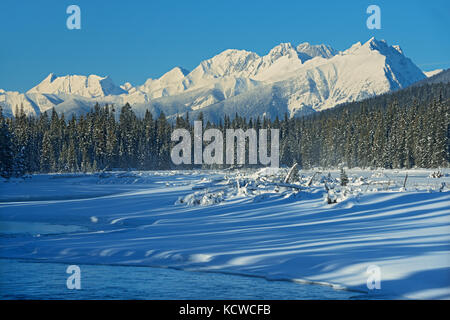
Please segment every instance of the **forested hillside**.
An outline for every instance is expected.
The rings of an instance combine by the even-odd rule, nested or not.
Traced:
[[[449,137],[450,133],[450,84],[439,83],[410,88],[358,102],[348,104],[301,118],[269,119],[265,118],[245,119],[237,115],[232,119],[227,116],[219,123],[205,123],[204,128],[216,127],[222,130],[229,128],[280,128],[280,165],[291,165],[296,162],[302,167],[336,167],[340,166],[357,167],[409,168],[414,167],[448,167],[450,159]],[[174,143],[170,139],[173,128],[185,128],[192,131],[192,120],[188,114],[177,117],[175,123],[170,123],[162,112],[156,117],[147,111],[144,118],[138,118],[133,112],[131,106],[127,104],[118,110],[111,106],[97,106],[86,115],[67,119],[53,111],[49,114],[44,113],[37,117],[28,117],[18,108],[15,118],[7,118],[0,114],[0,143],[1,147],[0,172],[3,177],[20,176],[25,173],[48,172],[86,172],[116,169],[140,169],[145,170],[182,168],[171,163],[170,151]],[[121,112],[116,121],[115,112]],[[184,170],[192,166],[183,166]]]

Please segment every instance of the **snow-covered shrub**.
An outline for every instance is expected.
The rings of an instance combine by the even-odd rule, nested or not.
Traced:
[[[433,172],[428,176],[431,178],[442,178],[444,176],[442,172],[439,170],[434,172]]]
[[[341,186],[346,186],[348,184],[349,180],[349,179],[344,169],[342,167],[341,169],[340,176],[340,180]]]
[[[182,204],[188,206],[207,206],[220,203],[220,202],[224,201],[223,194],[222,190],[219,192],[215,192],[211,193],[207,192],[196,192],[188,195],[184,197],[180,197],[176,202],[175,204]]]

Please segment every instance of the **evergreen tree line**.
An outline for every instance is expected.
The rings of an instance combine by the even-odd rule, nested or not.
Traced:
[[[203,120],[202,112],[196,119],[204,122],[203,129],[217,128],[223,132],[227,129],[280,129],[280,164],[289,166],[296,162],[301,167],[363,167],[403,168],[420,167],[425,168],[448,167],[450,162],[450,84],[434,84],[404,90],[359,102],[344,105],[306,117],[290,119],[286,114],[282,120],[277,118],[273,120],[266,118],[246,119],[236,114],[232,120],[228,115],[219,124]],[[90,172],[117,169],[159,170],[164,169],[190,169],[198,166],[190,165],[176,166],[171,162],[170,151],[176,142],[171,142],[171,132],[176,128],[184,128],[193,133],[193,123],[188,114],[176,117],[175,121],[169,121],[162,111],[156,119],[148,110],[142,118],[137,117],[130,105],[122,106],[118,117],[113,106],[96,106],[88,113],[79,117],[73,116],[68,120],[53,109],[49,115],[46,111],[37,117],[25,115],[22,108],[16,109],[14,118],[5,118],[0,110],[0,175],[4,177],[19,176],[29,173],[66,172]]]

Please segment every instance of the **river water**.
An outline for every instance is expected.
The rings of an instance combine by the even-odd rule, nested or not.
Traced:
[[[330,287],[318,285],[299,284],[283,281],[270,281],[260,278],[214,273],[195,272],[171,269],[129,266],[95,265],[79,265],[81,289],[68,289],[66,284],[67,278],[71,275],[66,273],[68,265],[57,263],[46,263],[23,260],[5,259],[0,259],[0,299],[170,299],[262,299],[367,299],[366,295],[358,293],[340,290],[335,290]]]

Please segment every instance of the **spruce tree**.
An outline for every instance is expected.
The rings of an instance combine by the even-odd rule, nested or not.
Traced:
[[[12,143],[11,136],[8,126],[3,115],[3,111],[0,106],[0,176],[8,179],[13,175],[14,165],[14,155]]]

